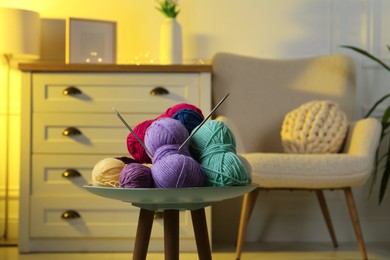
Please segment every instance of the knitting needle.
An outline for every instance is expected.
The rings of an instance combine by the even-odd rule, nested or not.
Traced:
[[[147,154],[150,158],[153,158],[143,142],[136,134],[123,118],[119,113],[113,106],[112,109],[114,112],[122,122],[134,136],[141,145],[145,150]]]
[[[189,136],[178,149],[179,151],[189,140],[200,128],[210,117],[213,113],[225,100],[229,95],[231,93],[228,93],[225,97],[221,99],[221,100],[212,110],[204,120],[198,125],[196,129],[195,128]]]

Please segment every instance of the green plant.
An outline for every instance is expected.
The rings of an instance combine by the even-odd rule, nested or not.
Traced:
[[[175,18],[178,14],[180,11],[177,6],[178,4],[178,0],[162,0],[164,1],[159,0],[158,3],[158,7],[155,8],[158,10],[166,16],[166,17],[171,18]]]
[[[379,205],[382,202],[384,197],[389,180],[390,174],[390,148],[389,141],[386,137],[390,132],[388,131],[390,124],[389,120],[390,118],[390,105],[387,103],[384,112],[381,119],[382,131],[380,140],[380,144],[377,150],[376,155],[376,162],[374,170],[374,174],[372,183],[371,190],[376,182],[377,177],[382,171],[382,175],[379,192]],[[385,69],[390,72],[390,67],[378,58],[364,50],[353,46],[344,45],[342,47],[350,49],[357,52],[381,65]],[[371,108],[365,116],[366,117],[370,116],[378,107],[381,104],[390,97],[390,93],[389,93],[379,99]],[[382,149],[386,152],[383,153],[379,153],[383,150]],[[387,46],[387,47],[390,52],[390,46]]]

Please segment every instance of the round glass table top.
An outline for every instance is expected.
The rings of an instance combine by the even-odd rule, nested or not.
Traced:
[[[244,195],[244,194],[253,190],[259,186],[250,183],[249,185],[239,186],[198,187],[186,188],[116,188],[87,185],[83,187],[92,193],[103,197],[122,201],[130,203],[138,207],[154,211],[159,210],[171,209],[186,210],[193,210],[206,207],[216,202]]]

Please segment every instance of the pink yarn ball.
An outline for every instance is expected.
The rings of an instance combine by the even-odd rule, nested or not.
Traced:
[[[147,166],[139,163],[133,163],[125,165],[120,174],[119,179],[120,188],[149,188],[153,187],[153,181],[151,173],[151,169]]]
[[[200,114],[203,118],[202,110],[197,107],[193,105],[185,103],[182,103],[175,105],[167,109],[160,117],[173,117],[174,114],[180,110],[185,109],[189,109],[194,110]]]
[[[142,163],[151,163],[151,159],[147,154],[144,148],[143,147],[134,136],[132,133],[129,133],[127,137],[127,148],[129,152],[132,156],[133,158]],[[135,126],[133,130],[136,135],[144,142],[145,135],[147,128],[154,122],[154,118],[153,120],[147,120],[142,122]]]

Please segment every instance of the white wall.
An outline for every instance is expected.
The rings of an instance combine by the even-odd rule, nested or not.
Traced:
[[[388,92],[389,73],[384,73],[378,67],[352,52],[339,47],[344,44],[359,46],[385,59],[390,58],[386,46],[390,39],[388,32],[390,4],[390,0],[296,0],[180,0],[181,12],[178,17],[183,29],[184,62],[210,61],[215,53],[222,51],[267,58],[294,58],[333,53],[346,53],[355,57],[358,71],[357,116],[361,115],[362,108],[367,107],[379,97]],[[156,2],[152,0],[113,0],[109,1],[95,0],[0,0],[0,6],[5,6],[28,9],[39,12],[42,18],[63,19],[70,17],[110,20],[118,21],[118,33],[117,62],[122,63],[131,63],[136,56],[147,54],[158,60],[159,27],[164,18],[155,8]],[[260,194],[254,216],[259,222],[251,222],[247,238],[252,241],[262,240],[279,241],[301,240],[306,241],[328,241],[328,235],[313,193],[272,192]],[[390,229],[390,198],[389,194],[381,207],[377,206],[376,197],[367,198],[367,187],[356,190],[356,198],[361,215],[364,234],[367,241],[390,241],[390,237],[384,232]],[[213,210],[213,229],[214,239],[218,241],[235,241],[240,205],[240,200],[231,200],[216,205]],[[327,195],[340,241],[354,241],[353,233],[350,226],[342,195],[334,192]],[[11,232],[15,237],[17,224],[18,174],[18,131],[13,130],[11,140],[12,144],[10,154],[11,190]],[[13,64],[10,112],[13,129],[17,129],[20,112],[18,100],[21,92],[19,75]],[[1,210],[3,205],[5,151],[0,152],[0,193]],[[1,102],[3,102],[4,84],[4,61],[2,61],[0,74]],[[4,220],[0,215],[0,223]],[[4,119],[3,112],[0,120]]]

